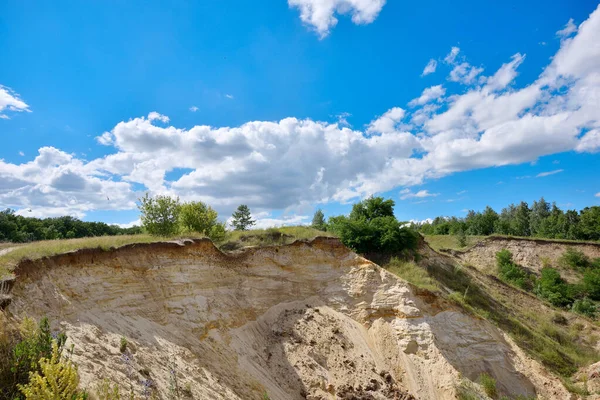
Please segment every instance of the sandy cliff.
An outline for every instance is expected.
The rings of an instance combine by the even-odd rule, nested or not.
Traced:
[[[142,397],[145,385],[166,399],[175,382],[188,396],[198,399],[261,399],[265,393],[272,399],[412,399],[455,399],[457,385],[464,379],[476,380],[483,371],[497,378],[500,393],[548,398],[570,398],[562,386],[533,361],[524,356],[500,331],[485,321],[472,318],[429,292],[422,292],[344,247],[336,239],[320,238],[285,246],[249,249],[234,255],[223,254],[208,240],[126,246],[113,251],[85,250],[22,264],[17,268],[8,311],[16,317],[46,315],[67,331],[84,385],[92,387],[103,377],[119,383],[123,389]],[[130,342],[124,355],[118,350],[121,336]]]

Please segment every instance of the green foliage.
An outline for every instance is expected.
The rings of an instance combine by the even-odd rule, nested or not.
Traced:
[[[127,349],[128,342],[126,338],[125,337],[121,337],[120,341],[120,345],[119,349],[121,353],[125,353],[125,352]]]
[[[77,369],[70,360],[62,358],[58,344],[55,341],[52,345],[51,358],[42,357],[39,361],[40,371],[30,372],[29,381],[26,385],[18,385],[19,389],[23,394],[27,400],[82,400],[87,399],[87,394],[78,390],[79,378]]]
[[[496,258],[499,275],[501,279],[517,286],[523,289],[528,289],[532,286],[530,277],[525,270],[512,261],[512,253],[505,249],[504,249],[496,253]]]
[[[581,251],[575,249],[571,247],[569,247],[558,260],[560,266],[567,268],[577,269],[581,270],[587,268],[591,265],[589,258]]]
[[[496,380],[486,373],[482,373],[479,377],[479,381],[481,384],[485,392],[489,397],[494,398],[498,395],[498,393],[496,385]]]
[[[80,238],[84,237],[124,235],[137,234],[141,233],[141,227],[121,228],[116,225],[111,225],[101,222],[84,222],[76,218],[69,216],[41,219],[16,215],[14,210],[7,209],[0,212],[0,242],[16,242],[18,243],[45,240],[51,240],[69,238]]]
[[[572,307],[573,312],[587,316],[591,318],[595,318],[597,312],[597,308],[594,302],[587,298],[582,298],[584,299],[579,299],[574,301]]]
[[[590,268],[585,271],[582,280],[583,292],[590,298],[599,302],[600,298],[600,270],[595,268]]]
[[[0,338],[0,347],[2,351],[0,359],[0,399],[21,399],[25,395],[19,392],[19,387],[27,384],[31,376],[42,372],[40,359],[50,359],[53,354],[53,345],[60,355],[67,337],[63,334],[58,334],[56,340],[52,337],[49,323],[47,318],[42,318],[37,325],[32,319],[26,318],[22,322],[18,332],[13,332],[9,337]]]
[[[326,231],[327,227],[325,219],[324,214],[321,209],[318,209],[315,213],[313,217],[311,227],[314,229],[321,231]]]
[[[371,197],[354,205],[349,217],[343,216],[330,217],[329,222],[329,229],[338,235],[340,239],[345,245],[362,254],[371,253],[382,253],[391,254],[400,252],[407,249],[412,250],[416,248],[418,243],[418,234],[411,229],[403,226],[393,215],[394,200],[385,200],[380,197]]]
[[[497,234],[526,237],[533,236],[544,238],[579,240],[600,240],[600,206],[587,207],[579,212],[572,210],[563,211],[554,204],[549,203],[542,198],[538,201],[534,201],[530,208],[527,202],[521,201],[518,205],[512,204],[503,209],[499,215],[488,205],[482,213],[470,210],[465,218],[449,217],[437,217],[430,223],[419,224],[417,227],[420,232],[426,235],[456,235],[462,228],[468,235],[486,235]]]
[[[213,208],[200,201],[192,201],[183,204],[180,206],[179,219],[180,226],[184,232],[195,232],[200,233],[212,238],[211,234],[217,233],[213,229],[218,223],[218,214]]]
[[[179,218],[181,207],[179,199],[164,195],[159,195],[155,197],[150,197],[146,192],[145,196],[139,199],[140,202],[139,207],[141,214],[141,220],[144,228],[150,235],[165,236],[169,236],[178,233],[179,229]]]
[[[550,267],[546,267],[541,269],[541,275],[537,283],[535,290],[537,295],[547,300],[552,304],[559,307],[569,306],[573,302],[572,291],[569,290],[569,285],[562,279],[558,270]]]
[[[232,224],[235,230],[243,231],[247,230],[254,225],[255,225],[256,221],[251,219],[251,214],[250,210],[247,205],[243,205],[238,206],[237,210],[232,214],[233,219]]]

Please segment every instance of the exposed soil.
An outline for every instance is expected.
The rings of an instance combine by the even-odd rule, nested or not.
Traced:
[[[483,371],[497,380],[500,394],[566,399],[571,397],[558,380],[521,352],[501,331],[486,321],[469,316],[433,293],[419,290],[344,247],[337,239],[318,238],[282,246],[249,249],[233,254],[222,254],[209,240],[130,245],[112,251],[84,250],[34,261],[23,261],[16,269],[11,303],[7,308],[14,318],[47,316],[59,327],[67,332],[84,386],[92,388],[103,377],[121,385],[123,394],[132,391],[140,398],[146,385],[161,398],[167,398],[176,385],[182,394],[194,399],[262,399],[266,393],[272,399],[455,399],[457,384],[464,379],[476,381]],[[129,342],[125,353],[119,351],[121,336]]]

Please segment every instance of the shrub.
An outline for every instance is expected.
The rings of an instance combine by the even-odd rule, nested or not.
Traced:
[[[504,249],[496,253],[497,266],[500,278],[505,281],[513,284],[521,288],[526,289],[531,288],[531,280],[529,274],[522,268],[512,261],[512,253],[505,249]]]
[[[572,292],[566,282],[562,279],[557,269],[546,267],[541,269],[541,276],[537,283],[535,291],[537,295],[547,300],[552,304],[556,306],[562,307],[570,305],[573,301]]]
[[[418,234],[413,230],[405,226],[396,219],[393,213],[394,202],[380,197],[371,197],[354,205],[352,211],[349,216],[338,216],[329,218],[329,229],[337,234],[343,243],[357,252],[362,254],[371,253],[397,254],[406,249],[411,250],[416,249],[418,242]]]
[[[88,395],[78,390],[79,378],[76,368],[70,360],[66,360],[61,357],[61,353],[57,343],[55,341],[52,345],[52,352],[50,358],[41,358],[39,361],[40,371],[30,372],[29,383],[25,385],[19,385],[19,390],[24,394],[26,399],[39,400],[46,400],[63,399],[73,400],[86,399]]]
[[[183,231],[186,232],[197,232],[210,237],[211,231],[214,226],[218,224],[218,215],[216,211],[206,204],[200,201],[186,202],[180,206],[179,218],[179,222]]]
[[[486,373],[482,373],[479,378],[479,380],[485,392],[489,397],[494,398],[498,395],[496,384],[496,380]]]
[[[582,252],[571,247],[569,247],[558,260],[560,266],[567,268],[577,269],[581,270],[587,268],[591,265],[589,258]]]
[[[587,269],[584,273],[582,280],[583,291],[593,300],[600,300],[600,270],[596,269]]]
[[[126,338],[125,337],[121,337],[120,342],[120,346],[119,348],[121,353],[124,353],[127,349],[128,342]]]
[[[597,308],[594,302],[586,298],[575,300],[572,306],[572,311],[589,317],[591,318],[595,318],[597,312]]]

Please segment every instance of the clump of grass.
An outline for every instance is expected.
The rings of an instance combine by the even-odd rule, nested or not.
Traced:
[[[127,349],[128,342],[126,338],[125,337],[121,337],[120,340],[120,346],[119,348],[121,353],[125,353]]]
[[[482,373],[479,377],[479,381],[487,395],[492,398],[496,398],[498,394],[497,388],[496,385],[496,380],[488,374],[486,373]]]
[[[439,290],[435,282],[424,268],[420,267],[413,261],[404,261],[397,258],[393,257],[385,267],[389,271],[412,284],[420,288],[432,291],[437,291]]]

